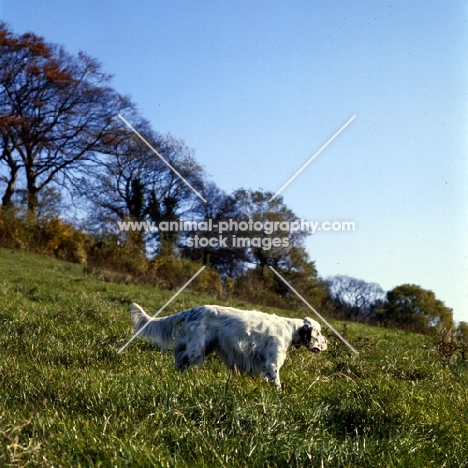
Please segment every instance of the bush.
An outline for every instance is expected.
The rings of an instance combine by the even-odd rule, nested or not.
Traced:
[[[3,247],[22,250],[30,252],[53,256],[59,259],[84,264],[87,259],[87,247],[91,242],[90,237],[79,231],[71,224],[63,221],[56,217],[45,217],[40,219],[34,223],[28,220],[27,216],[23,214],[19,208],[13,207],[6,209],[0,207],[0,246]]]
[[[185,284],[189,279],[193,277],[202,266],[201,264],[180,258],[175,255],[169,255],[165,256],[159,256],[151,262],[150,266],[149,275],[157,279],[162,284],[171,289],[179,288]],[[204,271],[196,277],[191,286],[198,291],[208,292],[218,297],[223,294],[223,288],[220,276],[212,267],[206,267]]]
[[[447,364],[452,364],[458,361],[466,361],[466,357],[468,349],[468,336],[464,334],[464,322],[461,322],[459,326],[456,330],[446,328],[442,326],[437,327],[434,332],[435,346],[441,361]]]
[[[0,246],[2,247],[15,249],[26,250],[28,243],[28,235],[27,228],[24,222],[20,219],[18,210],[12,207],[13,208],[6,209],[0,206]]]
[[[57,218],[47,218],[40,221],[35,228],[38,235],[38,246],[42,253],[51,254],[59,259],[81,264],[85,264],[87,260],[87,249],[91,239],[83,233],[75,229],[72,224],[64,222]]]
[[[88,257],[87,266],[99,269],[104,269],[126,274],[131,274],[137,279],[147,274],[148,270],[148,261],[141,248],[130,240],[122,240],[116,235],[107,233],[98,238],[94,237],[93,241],[88,250]]]

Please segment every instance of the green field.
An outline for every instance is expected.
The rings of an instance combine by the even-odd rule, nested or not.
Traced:
[[[162,354],[142,339],[137,339],[120,355],[116,352],[132,335],[128,305],[135,300],[153,313],[175,293],[148,285],[114,284],[83,274],[83,267],[0,248],[0,466],[139,466],[358,467],[455,467],[468,466],[468,363],[442,363],[431,337],[349,323],[344,333],[360,353],[355,357],[325,329],[332,345],[328,351],[317,356],[303,349],[292,350],[281,373],[284,390],[281,394],[257,377],[232,375],[215,357],[209,357],[203,367],[180,373],[174,368],[172,354]],[[184,292],[164,312],[168,314],[197,305],[228,302],[198,293]],[[300,317],[303,313],[263,309],[268,312]],[[232,301],[228,304],[242,308],[254,308],[248,304]],[[332,322],[342,332],[343,323]]]

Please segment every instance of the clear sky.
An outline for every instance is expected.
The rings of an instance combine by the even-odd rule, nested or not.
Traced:
[[[105,70],[115,75],[114,86],[119,92],[130,95],[158,132],[174,134],[196,150],[196,157],[219,186],[228,191],[241,187],[276,191],[354,114],[357,118],[282,192],[285,202],[301,218],[317,221],[351,220],[357,224],[355,233],[315,233],[306,244],[321,276],[344,274],[379,283],[386,290],[404,283],[414,283],[431,290],[454,311],[455,320],[468,320],[468,6],[466,1],[361,1],[357,2],[297,0],[202,1],[158,0],[120,1],[0,0],[0,17],[17,33],[32,31],[63,45],[71,53],[83,50],[100,60]]]

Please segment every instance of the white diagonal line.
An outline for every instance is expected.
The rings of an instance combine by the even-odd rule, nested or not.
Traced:
[[[302,296],[290,283],[286,280],[271,266],[268,267],[289,287],[308,307],[328,326],[353,352],[357,354],[358,352],[341,334],[322,317],[322,315],[317,312]]]
[[[153,319],[166,308],[166,306],[170,304],[188,285],[206,268],[206,266],[202,266],[195,275],[180,288],[178,292],[157,311],[151,318]],[[118,355],[138,336],[152,321],[148,321],[142,328],[138,330],[138,332],[134,334],[130,340],[118,351]]]
[[[317,152],[297,171],[278,191],[267,201],[270,202],[290,184],[309,164],[329,145],[355,118],[356,116],[355,114],[351,119],[336,132]]]
[[[121,114],[118,114],[118,116],[137,136],[157,155],[176,175],[196,194],[202,201],[206,203],[205,199],[174,167],[150,144]]]

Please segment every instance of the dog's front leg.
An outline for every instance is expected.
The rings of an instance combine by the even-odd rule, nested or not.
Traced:
[[[263,378],[268,381],[274,383],[275,387],[278,391],[282,391],[281,385],[278,366],[276,364],[272,363],[267,365],[266,365],[263,370]]]

